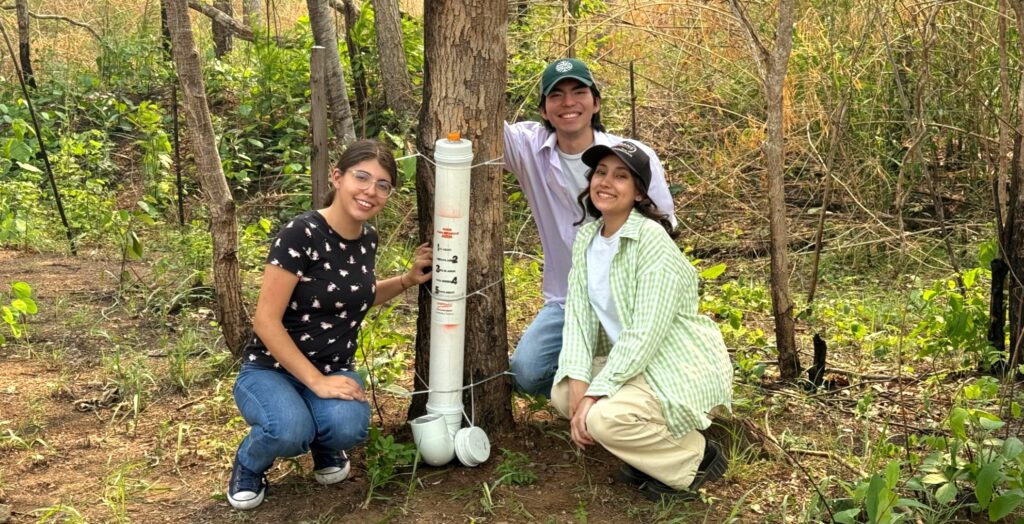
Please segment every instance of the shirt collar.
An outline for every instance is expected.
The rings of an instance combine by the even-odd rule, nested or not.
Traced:
[[[621,238],[638,239],[646,217],[634,209],[630,213],[626,221],[621,228],[619,234]],[[595,234],[599,234],[601,230],[601,225],[604,223],[603,218],[591,223]]]
[[[622,228],[621,236],[627,238],[635,239],[639,237],[640,231],[646,218],[633,208]]]

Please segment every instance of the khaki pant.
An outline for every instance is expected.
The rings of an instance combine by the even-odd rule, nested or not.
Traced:
[[[660,403],[641,374],[627,381],[615,395],[598,400],[589,411],[586,422],[588,431],[593,439],[614,455],[639,470],[675,489],[683,489],[689,487],[693,480],[703,456],[706,441],[699,431],[693,430],[680,438],[672,435],[663,419]],[[568,418],[569,398],[568,379],[564,379],[552,388],[551,402],[562,416]],[[596,357],[594,362],[591,376],[595,376],[605,366],[605,357]]]

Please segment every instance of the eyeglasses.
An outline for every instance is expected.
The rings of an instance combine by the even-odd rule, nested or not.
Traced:
[[[359,170],[353,170],[352,174],[357,186],[360,190],[364,190],[373,185],[377,194],[386,197],[391,196],[395,189],[394,185],[390,182],[386,180],[375,180],[372,174],[365,171]]]

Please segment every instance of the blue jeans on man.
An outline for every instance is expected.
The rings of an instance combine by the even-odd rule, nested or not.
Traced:
[[[562,345],[562,333],[565,316],[563,307],[555,303],[548,303],[541,308],[534,320],[523,334],[510,360],[510,369],[514,374],[513,381],[516,390],[526,394],[550,397]]]
[[[291,457],[311,451],[331,453],[352,448],[367,439],[370,416],[370,404],[362,401],[320,398],[311,390],[287,372],[244,363],[234,386],[234,395],[238,408],[251,429],[239,447],[237,458],[245,467],[255,472],[267,471],[277,457]],[[363,385],[361,377],[354,371],[342,370],[331,374],[343,374]]]

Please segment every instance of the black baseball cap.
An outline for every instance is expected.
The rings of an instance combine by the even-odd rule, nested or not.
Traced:
[[[580,60],[573,58],[564,58],[555,61],[549,64],[542,73],[541,82],[541,96],[547,96],[557,83],[565,79],[575,79],[589,87],[595,86],[595,81],[588,67]]]
[[[650,157],[640,148],[638,144],[630,141],[624,141],[613,146],[597,145],[591,147],[584,152],[582,156],[583,163],[593,170],[596,168],[601,159],[613,154],[618,157],[641,182],[640,189],[647,193],[652,177],[650,165]]]

